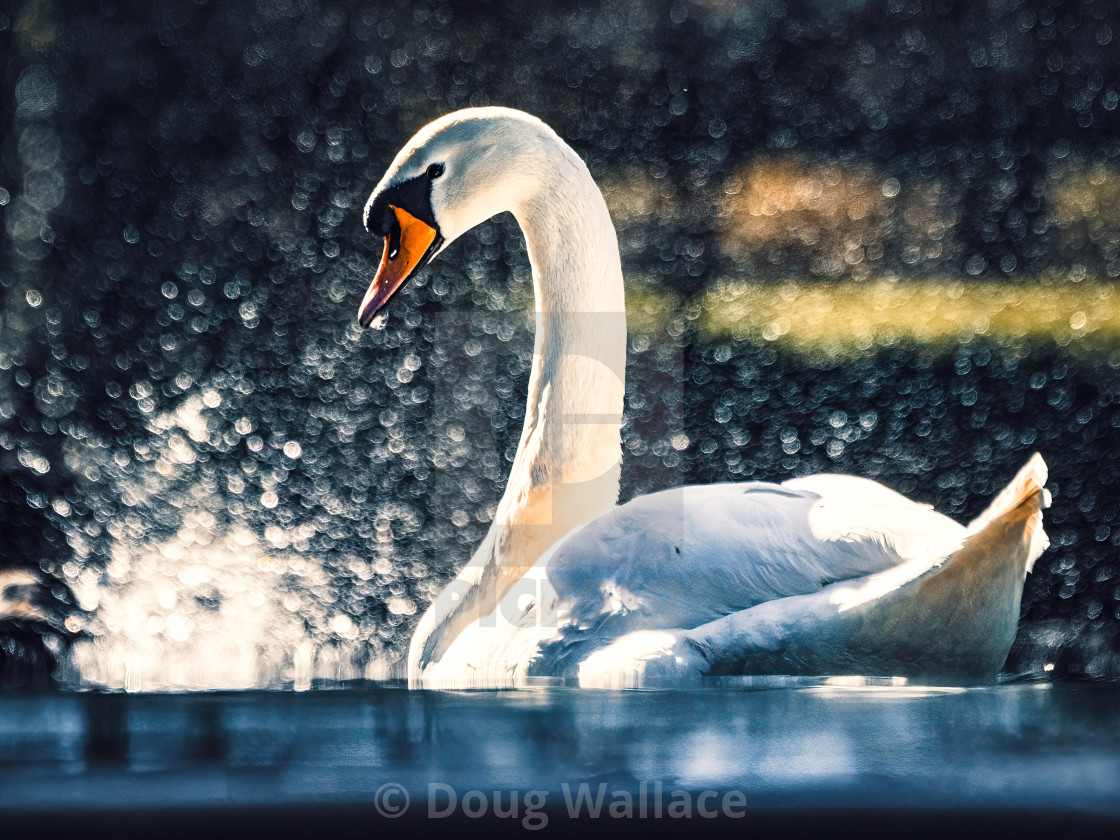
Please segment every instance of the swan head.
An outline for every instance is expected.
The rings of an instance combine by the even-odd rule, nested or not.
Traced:
[[[546,168],[542,165],[541,144],[551,139],[567,148],[541,120],[514,109],[488,107],[459,110],[440,118],[420,130],[397,155],[365,204],[364,223],[368,232],[385,240],[381,264],[359,308],[359,322],[366,327],[400,287],[447,245],[474,226],[503,211],[515,211],[538,186]]]

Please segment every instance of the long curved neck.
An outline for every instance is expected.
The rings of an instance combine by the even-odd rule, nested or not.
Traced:
[[[495,594],[499,596],[563,535],[611,509],[617,502],[621,454],[620,429],[624,398],[626,331],[624,289],[616,235],[603,197],[580,158],[557,137],[544,136],[533,186],[513,211],[525,235],[533,273],[536,331],[524,426],[510,476],[491,529],[471,563],[498,568],[502,577]]]
[[[439,659],[466,625],[491,614],[515,582],[557,541],[573,529],[609,511],[617,502],[621,454],[620,429],[623,408],[626,335],[624,290],[616,235],[604,201],[582,160],[552,132],[531,139],[534,147],[520,162],[530,169],[522,199],[511,208],[525,235],[533,271],[536,318],[535,344],[524,426],[508,482],[488,534],[467,565],[430,608],[415,633],[410,654],[410,674],[415,677],[426,664]]]
[[[502,504],[514,524],[555,524],[566,531],[603,513],[616,503],[621,449],[619,432],[624,396],[626,333],[624,290],[616,236],[605,202],[583,163],[567,146],[559,145],[563,155],[551,161],[539,187],[514,213],[525,234],[533,273],[536,320],[535,348],[522,436]]]

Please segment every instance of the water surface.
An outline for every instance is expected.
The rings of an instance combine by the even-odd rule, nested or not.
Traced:
[[[685,692],[610,692],[549,688],[496,692],[415,692],[373,685],[292,694],[251,692],[177,695],[68,694],[0,696],[0,811],[95,810],[374,802],[379,788],[394,782],[421,803],[435,784],[462,791],[544,790],[560,805],[564,790],[605,783],[608,800],[618,792],[689,791],[742,791],[748,810],[839,807],[1057,812],[1120,818],[1120,697],[1115,686],[1020,684],[968,689],[824,679],[793,682],[754,680]]]

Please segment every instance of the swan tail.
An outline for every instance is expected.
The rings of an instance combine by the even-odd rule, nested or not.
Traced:
[[[1048,475],[1047,465],[1039,453],[1035,453],[1009,484],[999,493],[984,512],[968,525],[969,536],[978,534],[997,521],[1010,517],[1027,516],[1026,529],[1028,540],[1025,563],[1025,572],[1030,573],[1037,559],[1050,544],[1043,527],[1042,511],[1050,506],[1051,496],[1045,485]]]

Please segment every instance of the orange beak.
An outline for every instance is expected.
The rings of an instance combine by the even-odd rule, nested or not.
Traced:
[[[399,246],[393,252],[390,237],[386,237],[383,256],[376,275],[366,293],[359,310],[359,321],[362,326],[368,326],[376,314],[428,256],[438,235],[437,230],[399,207],[391,206],[400,228]]]

